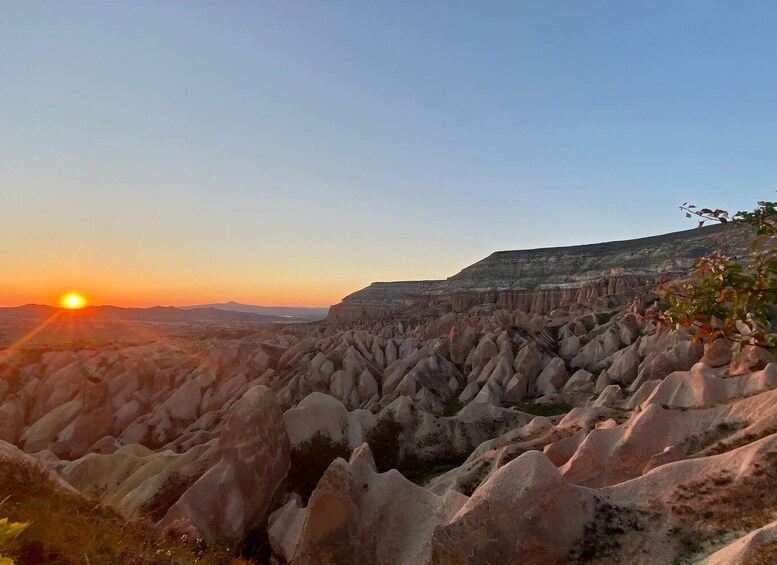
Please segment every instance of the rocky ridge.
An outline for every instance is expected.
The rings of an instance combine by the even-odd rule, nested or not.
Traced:
[[[734,257],[746,253],[749,234],[745,229],[727,226],[708,227],[631,240],[562,247],[496,252],[443,281],[377,282],[344,298],[342,302],[330,308],[329,319],[335,321],[436,316],[451,312],[496,309],[520,310],[530,313],[546,314],[559,307],[581,304],[602,308],[621,307],[636,296],[648,296],[657,283],[687,273],[698,258],[718,250]]]

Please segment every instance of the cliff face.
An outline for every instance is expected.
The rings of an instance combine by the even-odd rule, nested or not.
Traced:
[[[424,297],[437,288],[442,281],[423,281],[375,282],[363,289],[346,296],[341,303],[330,308],[328,319],[345,320],[368,319],[385,319],[419,306],[423,302]]]
[[[544,314],[556,308],[577,303],[606,308],[622,304],[636,296],[647,295],[658,283],[687,273],[698,258],[719,250],[733,257],[746,253],[750,232],[744,228],[728,226],[711,226],[701,229],[695,229],[639,239],[564,247],[496,252],[447,279],[438,281],[384,282],[373,284],[348,296],[330,309],[329,320],[382,319],[398,316],[410,317],[442,314],[448,312],[462,312],[475,308],[499,308]]]

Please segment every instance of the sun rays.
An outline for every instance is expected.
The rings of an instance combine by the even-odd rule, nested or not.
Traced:
[[[64,295],[60,301],[61,306],[68,309],[78,309],[83,308],[87,304],[86,300],[82,294],[76,293],[69,293]]]

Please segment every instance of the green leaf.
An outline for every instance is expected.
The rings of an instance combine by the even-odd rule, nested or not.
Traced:
[[[9,523],[7,518],[0,519],[0,542],[6,542],[14,539],[29,526],[29,523]]]

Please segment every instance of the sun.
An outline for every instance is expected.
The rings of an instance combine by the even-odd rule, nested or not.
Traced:
[[[83,307],[86,305],[86,301],[84,297],[77,293],[69,293],[62,297],[61,301],[61,305],[65,308],[70,309],[78,309]]]

